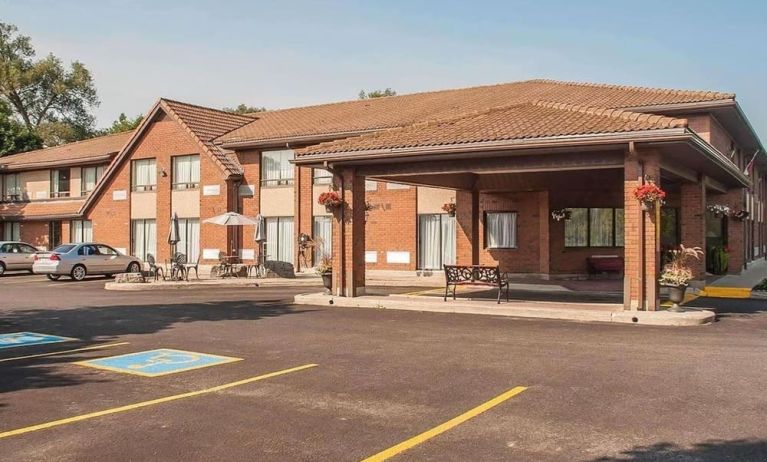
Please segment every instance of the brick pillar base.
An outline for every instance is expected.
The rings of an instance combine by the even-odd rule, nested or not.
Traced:
[[[334,174],[334,185],[344,201],[343,207],[336,209],[333,214],[332,246],[333,274],[333,294],[337,296],[354,297],[364,294],[365,282],[365,180],[363,176],[357,175],[355,169],[345,169],[341,172]]]
[[[702,181],[698,183],[683,183],[681,186],[681,206],[680,213],[681,243],[686,247],[699,247],[705,251],[706,249],[705,229],[706,209],[706,194],[705,185]],[[705,256],[698,260],[691,260],[690,265],[694,276],[697,280],[705,277],[705,271],[706,265]]]
[[[624,168],[625,263],[624,274],[624,308],[629,309],[656,310],[659,305],[657,279],[659,271],[659,239],[657,231],[658,221],[656,214],[657,207],[649,211],[643,211],[640,204],[634,196],[634,190],[646,179],[651,179],[660,184],[660,174],[659,160],[656,153],[648,153],[638,157],[632,154],[627,155]]]

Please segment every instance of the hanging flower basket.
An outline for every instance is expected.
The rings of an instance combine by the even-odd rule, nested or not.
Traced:
[[[642,207],[642,210],[647,211],[652,209],[657,204],[662,205],[666,196],[666,192],[661,189],[658,185],[651,181],[648,182],[635,188],[634,193],[635,198],[639,201]]]
[[[733,211],[729,206],[721,204],[712,204],[707,206],[707,210],[715,216],[719,218],[733,216]]]
[[[749,212],[745,210],[741,210],[732,214],[732,217],[739,221],[742,221],[746,219],[750,216]]]
[[[558,222],[564,220],[569,220],[571,217],[571,210],[566,208],[553,210],[552,209],[551,214],[552,219]]]
[[[456,204],[451,202],[450,203],[446,203],[442,205],[442,210],[446,212],[450,217],[454,217],[456,214]]]
[[[342,201],[338,192],[334,191],[328,191],[320,194],[318,200],[318,204],[325,206],[327,212],[332,212],[339,207],[343,205],[343,201]]]

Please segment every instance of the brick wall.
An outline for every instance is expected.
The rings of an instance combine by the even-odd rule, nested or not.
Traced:
[[[370,263],[366,264],[367,269],[401,270],[415,270],[417,266],[417,211],[416,202],[417,188],[413,187],[406,189],[388,189],[385,183],[379,181],[377,191],[365,191],[365,198],[372,208],[367,213],[365,243],[365,251],[375,251],[377,255],[377,264]],[[410,262],[406,264],[394,263],[387,263],[387,251],[395,251],[410,252]]]
[[[680,223],[681,243],[687,247],[699,247],[705,251],[706,247],[705,237],[706,193],[704,184],[701,182],[697,183],[682,183],[680,190]],[[695,278],[701,278],[705,276],[705,270],[706,266],[705,256],[698,260],[692,260],[690,265]]]
[[[25,221],[20,223],[20,240],[28,243],[36,247],[44,247],[49,248],[49,225],[48,221]]]

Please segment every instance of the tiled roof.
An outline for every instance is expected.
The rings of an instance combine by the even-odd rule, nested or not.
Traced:
[[[6,203],[0,203],[0,215],[4,218],[20,218],[25,219],[51,217],[51,218],[78,215],[81,207],[85,202],[85,199],[37,201],[26,202]]]
[[[548,80],[530,80],[510,83],[342,102],[280,110],[261,112],[256,115],[257,119],[218,138],[217,142],[243,142],[286,139],[305,136],[316,136],[370,131],[405,126],[430,120],[446,119],[494,107],[507,106],[541,100],[570,104],[610,108],[638,108],[649,106],[728,100],[734,99],[735,94],[704,91],[671,90],[625,86],[567,82]]]
[[[224,170],[228,174],[242,174],[242,168],[236,157],[213,144],[212,140],[219,136],[253,121],[254,117],[246,115],[242,115],[171,100],[163,99],[163,101],[189,130],[195,135],[214,159]]]
[[[688,125],[686,120],[616,109],[598,108],[551,102],[538,101],[494,108],[450,119],[417,124],[314,145],[297,151],[298,158],[323,154],[429,146],[439,146],[472,143],[543,138],[548,137],[641,131],[680,127]]]
[[[117,153],[132,135],[132,131],[94,138],[53,147],[0,157],[0,165],[12,169],[18,169],[48,167],[63,163],[70,163],[77,162],[86,163],[91,160],[98,160]]]

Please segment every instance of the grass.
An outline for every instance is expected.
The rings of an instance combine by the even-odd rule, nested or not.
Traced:
[[[767,291],[767,278],[765,278],[759,283],[755,286],[754,285],[753,290],[760,291]]]

